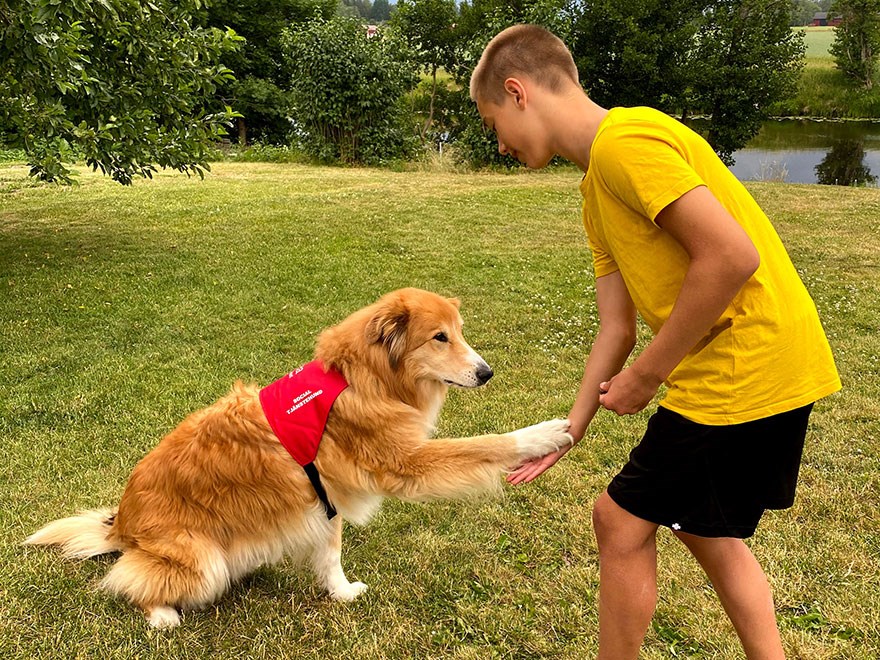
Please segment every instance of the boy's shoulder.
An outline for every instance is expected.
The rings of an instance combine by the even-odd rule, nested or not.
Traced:
[[[661,111],[648,107],[618,107],[610,109],[598,128],[591,147],[591,162],[611,164],[629,162],[640,164],[658,159],[662,161],[676,154],[680,155],[688,151],[702,152],[709,148],[702,137],[680,121]]]
[[[590,146],[591,170],[602,169],[607,166],[615,167],[625,161],[631,160],[635,155],[644,153],[646,148],[645,140],[654,141],[668,141],[672,134],[665,120],[669,118],[661,112],[647,107],[617,107],[610,109],[600,124]]]
[[[597,141],[600,136],[611,137],[619,137],[629,135],[647,135],[655,133],[665,133],[676,132],[685,126],[669,115],[653,108],[641,106],[633,107],[617,107],[610,109],[600,125],[596,135]]]

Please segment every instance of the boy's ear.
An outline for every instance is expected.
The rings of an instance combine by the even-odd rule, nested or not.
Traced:
[[[515,106],[521,109],[524,108],[527,100],[527,95],[526,88],[520,79],[513,77],[509,77],[504,82],[505,92],[509,94],[513,99]]]

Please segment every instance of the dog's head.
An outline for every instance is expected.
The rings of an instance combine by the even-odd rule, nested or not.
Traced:
[[[350,343],[363,343],[362,349],[375,359],[382,360],[398,375],[414,381],[434,381],[451,386],[469,388],[484,385],[493,375],[491,368],[468,344],[463,337],[459,301],[418,289],[408,288],[391,292],[372,305],[353,315],[336,328],[346,331],[325,334],[336,336],[336,346],[347,337]],[[362,336],[355,338],[351,333],[359,328]]]
[[[404,370],[417,379],[435,380],[456,387],[477,387],[486,383],[493,375],[492,370],[479,354],[474,351],[464,339],[458,300],[446,298],[430,292],[410,288],[392,292],[380,300],[365,330],[367,343],[380,345],[387,351],[389,363],[394,370]]]

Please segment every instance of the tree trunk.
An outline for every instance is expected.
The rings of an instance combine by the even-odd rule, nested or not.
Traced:
[[[238,142],[241,147],[245,147],[247,144],[247,128],[245,120],[242,116],[237,119],[238,137]]]
[[[437,82],[437,66],[434,64],[432,74],[432,84],[429,108],[429,114],[422,131],[422,142],[426,140],[427,131],[431,126],[433,122],[433,118],[435,101]]]

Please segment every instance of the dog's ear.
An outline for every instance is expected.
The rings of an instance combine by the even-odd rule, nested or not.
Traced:
[[[460,300],[457,298],[447,298],[448,302],[452,304],[456,309],[460,309]]]
[[[393,369],[397,369],[405,353],[406,345],[406,332],[409,319],[409,314],[406,308],[399,303],[391,302],[382,306],[368,323],[366,329],[366,338],[368,343],[382,343],[388,352],[390,365]]]

